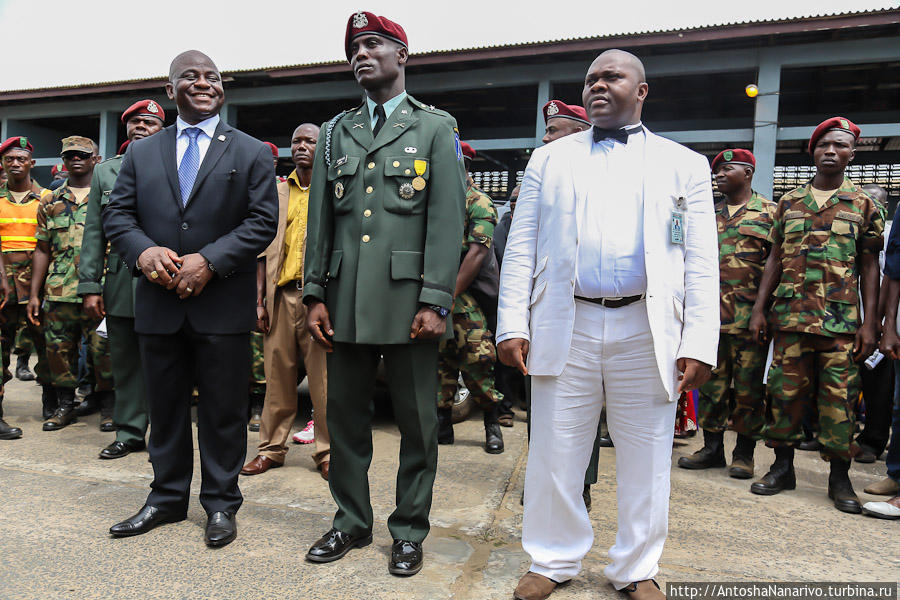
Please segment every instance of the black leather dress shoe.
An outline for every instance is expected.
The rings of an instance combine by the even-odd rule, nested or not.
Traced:
[[[313,562],[324,563],[335,561],[341,558],[345,555],[353,548],[361,548],[371,544],[373,538],[371,533],[361,536],[353,536],[333,528],[310,548],[306,555],[306,560]]]
[[[104,459],[112,459],[121,458],[133,452],[144,450],[146,448],[146,444],[142,442],[131,444],[119,441],[115,441],[100,451],[99,458]]]
[[[421,543],[395,539],[392,546],[391,553],[391,559],[389,565],[389,572],[394,575],[409,576],[414,575],[420,571],[423,565],[423,552]]]
[[[597,442],[599,447],[614,447],[614,444],[610,436],[608,435],[602,435],[597,438]]]
[[[112,526],[109,531],[113,536],[120,537],[125,537],[143,534],[148,532],[157,526],[162,524],[178,522],[186,519],[186,513],[169,513],[157,507],[145,505],[137,514],[123,521]]]
[[[22,437],[22,432],[21,428],[9,425],[0,417],[0,440],[10,440],[17,439]]]
[[[236,537],[237,530],[236,521],[236,517],[233,513],[218,511],[209,516],[206,527],[205,534],[205,542],[208,547],[221,547],[226,545],[233,541]]]

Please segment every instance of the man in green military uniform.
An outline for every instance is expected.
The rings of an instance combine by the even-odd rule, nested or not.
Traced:
[[[62,140],[62,156],[69,174],[67,181],[50,195],[43,198],[38,207],[37,245],[33,258],[33,274],[27,310],[28,319],[35,325],[45,324],[45,339],[50,378],[58,399],[58,408],[42,427],[46,432],[61,429],[77,420],[74,411],[77,376],[78,343],[82,336],[86,337],[94,363],[94,392],[100,396],[101,417],[111,419],[113,404],[112,379],[108,342],[96,332],[98,321],[84,314],[78,294],[78,266],[94,160],[94,154],[91,140],[80,136],[71,136]]]
[[[88,201],[78,272],[79,280],[77,291],[83,300],[84,311],[92,320],[106,319],[110,351],[116,358],[112,363],[112,371],[115,384],[115,400],[113,418],[116,428],[116,439],[100,451],[99,457],[103,459],[115,459],[146,448],[145,437],[148,424],[148,413],[137,338],[134,329],[134,290],[137,280],[116,252],[110,248],[107,253],[108,244],[102,228],[102,214],[107,205],[122,163],[127,145],[137,140],[148,137],[160,131],[164,124],[165,114],[161,106],[153,100],[141,100],[127,108],[120,119],[126,126],[127,141],[120,149],[118,155],[103,162],[94,169]]]
[[[883,246],[884,219],[876,203],[845,176],[845,169],[854,156],[860,129],[846,118],[834,117],[819,124],[808,143],[817,171],[811,182],[784,195],[778,203],[772,229],[773,249],[767,261],[748,329],[761,341],[765,339],[767,306],[774,292],[774,302],[769,312],[775,330],[773,360],[768,377],[773,422],[764,429],[767,444],[775,448],[776,459],[768,473],[750,487],[754,494],[771,495],[796,486],[793,464],[794,449],[803,439],[801,421],[810,401],[815,403],[819,418],[818,441],[823,445],[822,457],[830,462],[828,494],[838,510],[859,514],[862,509],[849,478],[855,402],[858,396],[859,378],[857,362],[869,357],[877,343],[879,274],[878,255]],[[860,299],[865,313],[860,325]]]
[[[367,472],[372,456],[371,426],[373,385],[379,360],[383,357],[401,441],[395,512],[387,520],[394,541],[388,570],[395,575],[413,575],[423,567],[422,542],[427,535],[437,457],[436,376],[439,338],[447,332],[447,318],[452,304],[463,229],[465,195],[463,166],[456,122],[449,114],[417,101],[405,93],[405,66],[408,59],[407,36],[400,25],[362,10],[348,19],[345,41],[346,54],[358,83],[366,91],[363,105],[338,115],[321,128],[309,197],[309,223],[304,273],[303,300],[310,307],[307,322],[313,338],[327,349],[328,397],[327,421],[331,439],[330,489],[338,507],[331,530],[310,548],[306,560],[327,563],[371,542],[373,522]]]
[[[689,457],[680,457],[677,466],[688,469],[702,469],[726,466],[723,438],[729,419],[738,435],[729,475],[740,480],[753,477],[755,443],[761,438],[765,420],[765,387],[763,380],[767,351],[747,329],[765,263],[772,246],[771,229],[776,205],[751,189],[756,159],[749,150],[729,149],[718,154],[711,163],[718,189],[726,198],[716,205],[720,266],[720,336],[717,367],[713,370],[711,379],[699,389],[698,421],[704,436],[704,446]],[[732,411],[729,397],[732,381],[735,405]]]
[[[452,416],[453,400],[457,391],[460,372],[471,395],[483,411],[483,419],[485,430],[485,451],[492,454],[502,453],[504,448],[499,422],[499,406],[502,396],[495,386],[494,370],[496,351],[493,341],[493,333],[489,327],[484,312],[470,289],[490,252],[494,228],[497,222],[497,214],[491,199],[475,185],[474,181],[469,174],[466,181],[466,209],[461,263],[457,277],[451,314],[453,338],[442,340],[439,352],[438,374],[440,385],[437,401],[438,417],[438,444],[454,444]],[[464,142],[461,146],[467,172],[476,153],[470,145]]]

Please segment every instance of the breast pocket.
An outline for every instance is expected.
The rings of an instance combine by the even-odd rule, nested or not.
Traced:
[[[771,224],[756,222],[748,222],[738,226],[738,231],[741,237],[735,245],[735,253],[739,259],[755,263],[761,263],[765,261],[768,242]]]
[[[360,160],[359,157],[348,156],[344,162],[336,163],[328,168],[327,179],[332,196],[334,211],[337,214],[345,214],[350,212],[352,208],[352,203],[351,194],[354,193],[356,184],[354,178],[357,172]]]
[[[784,223],[784,228],[783,251],[785,255],[793,255],[799,252],[803,242],[805,230],[806,218],[800,217],[787,218]]]
[[[385,211],[398,214],[419,214],[424,212],[431,165],[428,159],[405,156],[385,158],[384,168],[385,184],[387,188],[382,196]]]

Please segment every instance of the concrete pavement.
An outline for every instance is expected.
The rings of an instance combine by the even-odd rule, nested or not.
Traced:
[[[58,599],[107,598],[186,599],[211,598],[244,599],[507,599],[529,563],[520,543],[522,509],[519,504],[524,478],[526,451],[524,422],[503,430],[507,451],[499,456],[483,453],[481,421],[476,418],[456,426],[456,445],[441,447],[432,514],[432,533],[426,541],[426,567],[414,578],[396,578],[387,573],[391,539],[384,522],[392,509],[399,436],[393,424],[379,421],[374,431],[375,451],[370,477],[376,523],[375,543],[329,565],[312,565],[302,560],[307,547],[329,528],[334,507],[327,485],[314,469],[309,447],[292,446],[285,467],[240,480],[245,501],[238,516],[238,540],[223,549],[208,549],[203,543],[204,512],[197,501],[200,462],[195,452],[195,478],[188,520],[159,528],[143,536],[113,540],[107,527],[138,510],[145,499],[152,472],[145,451],[112,461],[99,460],[96,453],[114,437],[97,431],[98,416],[90,416],[59,432],[41,432],[39,386],[15,380],[6,385],[6,420],[25,429],[23,439],[0,442],[0,599]],[[845,514],[834,510],[826,496],[827,466],[813,453],[798,452],[798,489],[769,498],[749,494],[749,482],[729,479],[724,469],[699,472],[673,468],[669,539],[661,561],[660,583],[679,581],[805,580],[814,581],[897,581],[900,565],[897,557],[900,523]],[[601,455],[601,477],[592,494],[596,542],[579,577],[552,595],[554,599],[620,598],[601,573],[615,535],[615,449],[604,449]],[[871,465],[855,465],[850,473],[863,501],[877,498],[861,494],[862,488],[884,476],[883,460]],[[701,445],[697,438],[675,446],[673,462]],[[764,448],[757,451],[757,476],[762,475],[774,456]],[[248,458],[255,455],[256,434],[249,434]],[[728,434],[726,448],[733,447],[733,434]]]

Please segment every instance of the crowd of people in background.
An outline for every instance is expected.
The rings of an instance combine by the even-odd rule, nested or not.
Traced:
[[[516,270],[525,236],[543,217],[545,184],[525,181],[505,198],[490,198],[471,177],[476,150],[461,140],[455,119],[405,94],[406,35],[398,24],[362,11],[347,22],[347,55],[367,100],[325,124],[300,123],[290,135],[291,173],[275,178],[279,149],[271,142],[271,184],[277,193],[277,227],[262,253],[255,252],[256,327],[250,338],[244,431],[258,432],[258,453],[247,462],[240,448],[240,475],[257,476],[284,464],[289,442],[311,445],[314,468],[330,483],[338,508],[334,528],[310,549],[308,560],[328,563],[371,541],[372,516],[365,473],[371,458],[370,409],[353,397],[370,398],[376,370],[385,370],[403,439],[391,566],[392,574],[414,575],[421,567],[436,459],[421,410],[435,413],[437,444],[455,443],[453,404],[463,386],[483,415],[485,453],[504,453],[503,427],[514,427],[516,409],[525,409],[529,435],[541,428],[535,444],[549,444],[543,432],[557,416],[542,405],[534,422],[531,407],[559,391],[547,373],[532,374],[536,314],[554,287],[537,255],[526,300],[532,323],[504,324],[504,295],[517,284],[505,273],[511,247]],[[828,497],[843,512],[900,520],[900,395],[896,315],[900,294],[900,233],[893,232],[886,248],[887,194],[878,185],[859,186],[845,176],[861,129],[845,117],[830,117],[817,126],[807,148],[817,173],[810,182],[773,201],[752,189],[756,159],[748,149],[730,148],[713,157],[705,182],[695,181],[699,195],[714,181],[719,196],[698,214],[687,188],[665,208],[664,236],[672,248],[690,248],[694,237],[715,218],[718,252],[719,310],[718,359],[694,376],[698,390],[680,386],[666,427],[688,436],[695,420],[704,437],[701,449],[676,461],[682,469],[726,468],[733,479],[756,479],[748,491],[767,496],[795,489],[794,451],[818,450],[829,463]],[[184,256],[152,263],[130,257],[123,224],[110,229],[109,205],[123,214],[119,176],[124,164],[139,199],[144,182],[132,148],[168,131],[178,142],[178,182],[184,203],[182,231],[197,227],[185,215],[197,186],[181,169],[196,158],[199,182],[215,143],[240,132],[221,129],[217,111],[201,113],[187,126],[179,86],[184,78],[221,90],[217,69],[206,56],[187,53],[174,61],[169,94],[179,107],[179,124],[168,127],[159,100],[142,99],[122,111],[127,137],[116,156],[102,160],[96,142],[77,134],[60,140],[60,160],[46,189],[32,177],[34,146],[22,135],[0,144],[0,279],[3,382],[15,377],[41,385],[43,431],[58,431],[98,411],[101,431],[116,434],[99,452],[100,459],[116,459],[147,448],[146,433],[162,427],[144,382],[148,332],[135,322],[138,279],[169,279],[183,302],[192,302],[207,281],[176,284]],[[545,158],[583,141],[622,168],[635,158],[621,149],[657,143],[640,121],[643,68],[632,55],[605,53],[607,69],[585,83],[584,106],[553,99],[543,107]],[[582,462],[574,475],[526,485],[526,548],[535,562],[515,593],[522,600],[546,598],[557,584],[576,575],[592,538],[586,517],[602,449],[633,443],[608,388],[605,409],[588,417],[592,452],[577,486],[584,506],[568,503],[562,519],[578,544],[567,567],[551,567],[549,526],[534,493],[569,502]],[[582,261],[575,284],[576,327],[596,306],[618,316],[652,303],[648,273],[591,287]],[[636,77],[631,118],[600,127],[597,90],[616,100],[618,81]],[[887,477],[864,490],[890,500],[861,503],[849,478],[852,461],[871,463],[886,452]],[[619,564],[609,578],[636,598],[654,598],[653,570],[640,573]],[[235,503],[211,512],[207,544],[223,545],[233,540]],[[111,529],[113,535],[135,535],[178,516],[178,509],[158,514],[143,512]],[[610,240],[615,233],[598,225],[600,209],[580,206],[578,235]],[[664,314],[681,328],[695,319],[688,288]],[[4,414],[0,392],[0,440],[22,437],[15,415]],[[366,303],[346,283],[350,269],[372,279]],[[297,427],[299,383],[307,379],[312,415]],[[759,441],[774,449],[776,459],[760,477],[754,456]],[[229,278],[207,255],[212,281]],[[725,446],[725,431],[737,432],[729,464]],[[163,449],[158,446],[153,468],[161,478]],[[443,154],[423,154],[436,141],[447,146]],[[632,190],[594,182],[608,192],[627,194]],[[198,382],[192,396],[202,405],[205,384]],[[403,306],[414,325],[394,317]],[[368,252],[388,252],[378,266]],[[396,243],[385,251],[377,242],[386,237]],[[382,290],[374,278],[384,276],[392,284]],[[592,256],[579,246],[578,261]]]

